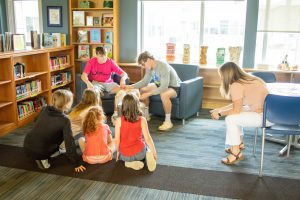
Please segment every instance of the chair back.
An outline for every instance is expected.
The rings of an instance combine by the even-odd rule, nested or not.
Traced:
[[[266,120],[267,120],[272,123],[276,124],[285,125],[290,125],[299,126],[300,124],[300,96],[283,96],[271,94],[268,94],[264,102],[263,117],[263,127],[266,127]]]
[[[262,79],[264,82],[268,83],[272,83],[276,82],[276,77],[274,73],[270,72],[252,72],[251,74]]]
[[[182,64],[170,64],[175,70],[176,71],[178,75],[182,82],[183,81],[184,81],[198,77],[199,73],[199,67],[198,65]]]

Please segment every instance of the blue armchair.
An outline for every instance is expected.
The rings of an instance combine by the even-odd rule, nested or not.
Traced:
[[[180,86],[180,91],[179,95],[175,98],[171,99],[172,103],[172,109],[171,114],[172,118],[181,119],[184,125],[186,119],[190,117],[195,114],[198,114],[202,107],[203,83],[203,78],[199,76],[199,66],[195,65],[181,64],[170,64],[175,70],[180,78],[182,82]],[[150,113],[156,115],[163,116],[165,115],[160,95],[155,95],[150,97],[150,101],[149,110]]]
[[[252,72],[251,74],[260,78],[267,83],[271,83],[276,82],[276,77],[274,73],[272,72]]]

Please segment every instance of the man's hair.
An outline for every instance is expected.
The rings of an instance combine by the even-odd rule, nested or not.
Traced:
[[[102,55],[106,55],[107,53],[106,49],[101,46],[102,47],[96,47],[96,52],[97,56],[98,54]]]
[[[148,60],[146,59],[150,59],[154,60],[155,59],[153,55],[151,54],[149,53],[151,52],[146,51],[142,53],[141,53],[138,58],[138,64],[142,64],[142,62],[146,62]]]

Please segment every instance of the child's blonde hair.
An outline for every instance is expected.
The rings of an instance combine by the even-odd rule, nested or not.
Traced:
[[[101,98],[100,100],[100,95],[98,91],[90,89],[85,89],[83,94],[82,97],[81,101],[72,109],[72,112],[68,115],[71,117],[79,113],[83,110],[89,107],[93,106],[102,105]]]
[[[59,89],[54,92],[52,96],[52,104],[55,108],[64,112],[70,109],[72,105],[73,101],[73,95],[71,91],[63,89]]]
[[[139,116],[143,115],[142,114],[142,113],[139,106],[139,100],[137,96],[133,94],[127,94],[123,99],[122,103],[122,107],[121,112],[124,117],[126,121],[133,122],[139,121],[138,120]]]
[[[89,110],[87,114],[84,119],[83,124],[83,130],[84,134],[89,134],[94,133],[97,129],[99,125],[100,122],[104,122],[106,121],[106,117],[104,112],[101,106],[95,106],[90,109]]]

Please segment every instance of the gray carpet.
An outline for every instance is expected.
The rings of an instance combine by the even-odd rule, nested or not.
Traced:
[[[256,155],[252,155],[253,137],[255,129],[246,129],[245,134],[245,139],[246,148],[244,152],[246,159],[232,166],[228,166],[221,164],[220,159],[226,156],[224,152],[225,130],[225,125],[223,120],[215,121],[208,119],[208,110],[203,110],[199,117],[194,117],[188,120],[184,126],[180,121],[173,120],[174,128],[169,132],[160,132],[156,129],[164,119],[157,117],[153,117],[149,123],[149,128],[157,150],[158,156],[158,164],[163,165],[189,168],[213,170],[218,171],[235,172],[251,174],[257,174],[258,172],[260,157],[260,142],[261,138],[259,136],[257,147],[257,151]],[[299,149],[292,150],[289,158],[277,155],[283,145],[270,142],[267,142],[265,152],[264,175],[269,176],[289,178],[296,179],[300,179],[300,153]],[[16,130],[0,139],[0,144],[4,144],[16,146],[22,146],[25,133],[31,128],[32,123]]]

